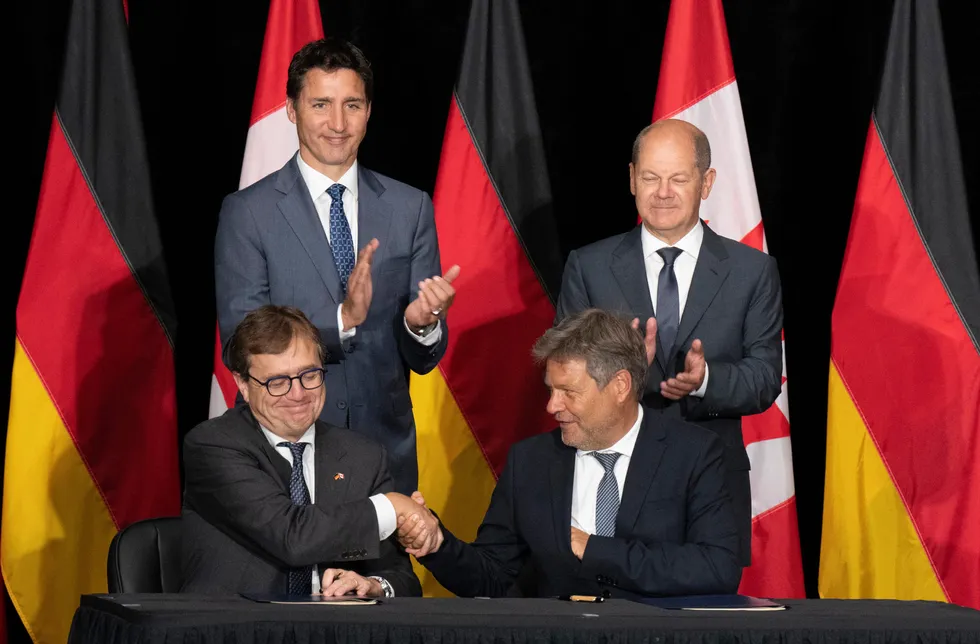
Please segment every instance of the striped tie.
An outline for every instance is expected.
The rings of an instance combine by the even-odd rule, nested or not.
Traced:
[[[595,519],[597,536],[614,536],[616,519],[620,501],[618,484],[613,469],[620,455],[619,453],[608,453],[590,452],[600,462],[605,472],[599,484],[596,497]]]

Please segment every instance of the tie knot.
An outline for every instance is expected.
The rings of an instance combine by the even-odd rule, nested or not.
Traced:
[[[673,247],[665,247],[656,251],[662,258],[666,267],[670,268],[681,253],[681,249]]]
[[[308,444],[304,442],[298,442],[294,443],[285,441],[278,443],[278,447],[288,447],[292,454],[294,465],[298,462],[301,463],[301,461],[304,451]]]
[[[326,192],[331,198],[335,202],[341,199],[343,194],[345,190],[345,186],[339,183],[335,183],[329,187]]]
[[[609,453],[592,452],[591,454],[600,462],[606,473],[612,473],[615,464],[620,456],[620,453],[613,452]]]

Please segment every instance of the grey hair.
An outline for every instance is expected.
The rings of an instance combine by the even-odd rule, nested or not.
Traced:
[[[711,151],[709,142],[707,136],[698,128],[691,124],[693,142],[695,153],[695,163],[697,168],[701,174],[703,176],[711,166]],[[638,134],[634,140],[632,150],[631,163],[636,164],[643,138],[651,131],[663,125],[666,121],[658,121],[643,128]]]
[[[632,328],[630,321],[612,313],[592,308],[563,319],[557,326],[546,331],[537,341],[531,351],[536,364],[541,365],[550,360],[561,362],[578,359],[585,360],[587,373],[603,389],[619,371],[624,370],[630,374],[632,381],[632,393],[638,402],[645,386],[648,367],[645,345],[640,331]]]

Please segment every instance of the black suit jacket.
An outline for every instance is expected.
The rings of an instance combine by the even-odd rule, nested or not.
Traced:
[[[200,424],[186,436],[183,448],[185,483],[182,513],[183,545],[183,592],[214,594],[246,592],[286,592],[288,569],[317,564],[320,572],[331,567],[350,569],[364,575],[377,575],[389,580],[398,596],[420,596],[421,588],[408,557],[392,537],[380,543],[377,516],[369,496],[393,490],[384,447],[358,434],[317,421],[315,441],[315,504],[303,507],[292,504],[289,492],[290,465],[267,441],[248,406],[231,408],[223,415]]]
[[[742,438],[741,417],[766,411],[780,394],[782,383],[782,317],[781,290],[775,259],[746,245],[720,236],[703,223],[704,237],[674,346],[666,349],[658,343],[655,362],[651,366],[643,398],[645,407],[667,416],[691,421],[718,433],[725,445],[729,484],[740,532],[740,559],[747,566],[751,551],[751,497],[748,473],[750,465]],[[567,261],[555,321],[592,306],[640,319],[642,323],[654,316],[642,250],[640,226],[629,232],[597,242],[571,253]],[[689,396],[675,402],[660,395],[659,383],[683,369],[684,359],[694,339],[701,339],[710,373],[704,398]]]
[[[570,544],[571,504],[576,450],[563,444],[560,429],[521,441],[513,446],[474,544],[463,543],[444,528],[445,540],[439,551],[420,560],[446,588],[460,596],[503,596],[508,594],[521,568],[530,562],[536,576],[537,596],[610,593],[612,597],[735,593],[742,573],[736,557],[738,539],[729,496],[725,489],[721,443],[716,435],[704,429],[646,411],[629,465],[613,537],[590,536],[582,562],[573,555]]]

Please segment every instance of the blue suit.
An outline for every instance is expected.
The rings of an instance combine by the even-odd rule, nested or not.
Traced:
[[[426,193],[359,166],[358,173],[358,234],[360,247],[375,237],[381,242],[372,262],[373,297],[369,313],[352,339],[340,344],[336,310],[345,297],[327,238],[294,156],[282,169],[225,198],[221,209],[215,245],[216,300],[220,336],[225,350],[235,328],[248,312],[267,304],[298,307],[318,327],[328,354],[326,363],[326,402],[320,417],[327,424],[355,429],[380,442],[387,449],[396,490],[407,494],[416,489],[418,474],[415,427],[408,387],[409,370],[422,374],[431,371],[445,353],[449,332],[443,320],[441,340],[431,347],[420,343],[404,328],[404,310],[417,293],[417,282],[441,273],[432,202]]]

